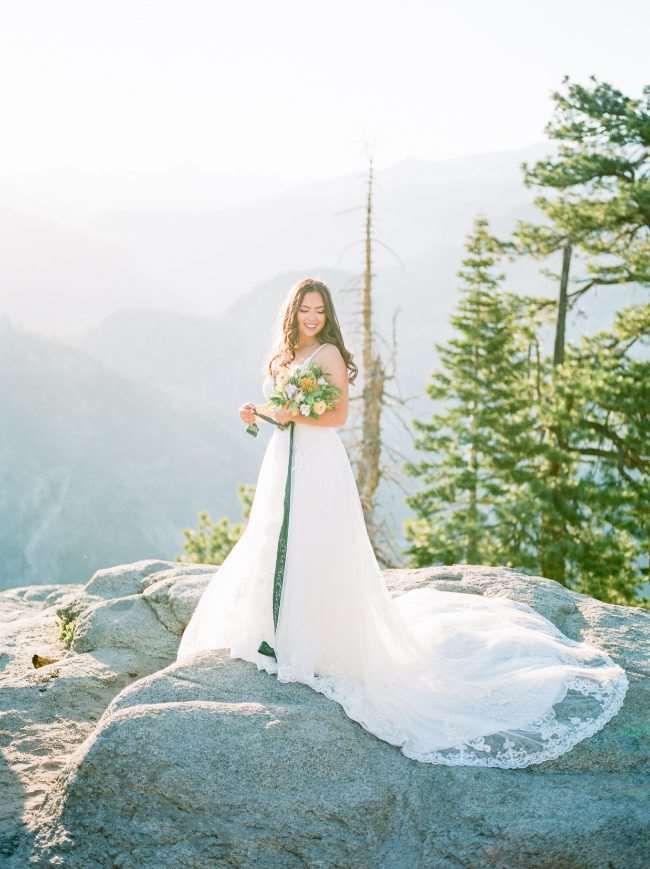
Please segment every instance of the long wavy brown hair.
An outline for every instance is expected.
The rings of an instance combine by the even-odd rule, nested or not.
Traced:
[[[358,373],[358,368],[354,362],[352,354],[345,347],[330,291],[326,284],[317,279],[309,277],[297,282],[290,290],[280,312],[279,329],[280,336],[264,370],[272,376],[278,367],[289,365],[295,358],[295,351],[299,338],[298,312],[306,292],[318,291],[322,296],[325,309],[325,325],[316,337],[320,343],[330,343],[337,346],[345,362],[348,372],[348,382],[353,385]]]

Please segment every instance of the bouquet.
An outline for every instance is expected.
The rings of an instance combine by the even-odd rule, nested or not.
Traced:
[[[293,417],[299,415],[318,418],[328,410],[333,408],[341,392],[339,388],[329,383],[322,368],[311,361],[308,365],[302,367],[298,366],[292,372],[282,368],[275,378],[275,389],[266,401],[268,405],[287,409]],[[285,430],[293,422],[282,424],[264,414],[256,413],[262,418]],[[257,424],[253,423],[245,429],[250,435],[257,436],[259,430]]]

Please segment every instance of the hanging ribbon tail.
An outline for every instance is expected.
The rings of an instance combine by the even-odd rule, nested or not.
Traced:
[[[294,431],[295,423],[289,421],[289,454],[285,488],[283,517],[277,547],[272,600],[274,629],[277,630],[286,559],[291,497],[291,485]],[[266,640],[263,640],[258,648],[260,654],[267,655],[277,660],[275,652]]]
[[[283,424],[271,417],[260,412],[256,411],[256,416],[269,422],[276,426],[281,430],[287,427],[288,424]],[[259,426],[254,422],[246,427],[245,431],[251,435],[257,437],[259,432]]]
[[[259,653],[267,656],[272,657],[277,660],[274,649],[268,644],[266,640],[263,640],[257,650]]]

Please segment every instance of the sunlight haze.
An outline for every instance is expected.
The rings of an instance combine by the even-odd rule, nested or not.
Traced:
[[[411,156],[431,160],[521,147],[543,140],[551,96],[565,74],[584,81],[591,73],[634,95],[642,87],[649,17],[647,4],[636,0],[618,2],[614,29],[609,2],[476,2],[305,2],[169,2],[61,0],[4,5],[0,42],[3,120],[0,180],[51,169],[73,168],[83,174],[129,175],[194,165],[206,171],[274,176],[278,181],[326,178],[363,169],[370,148],[379,168]]]

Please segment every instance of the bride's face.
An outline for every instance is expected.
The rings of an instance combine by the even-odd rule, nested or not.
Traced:
[[[315,337],[324,327],[326,322],[326,318],[324,301],[319,291],[310,291],[305,294],[297,314],[300,343],[312,343]]]

